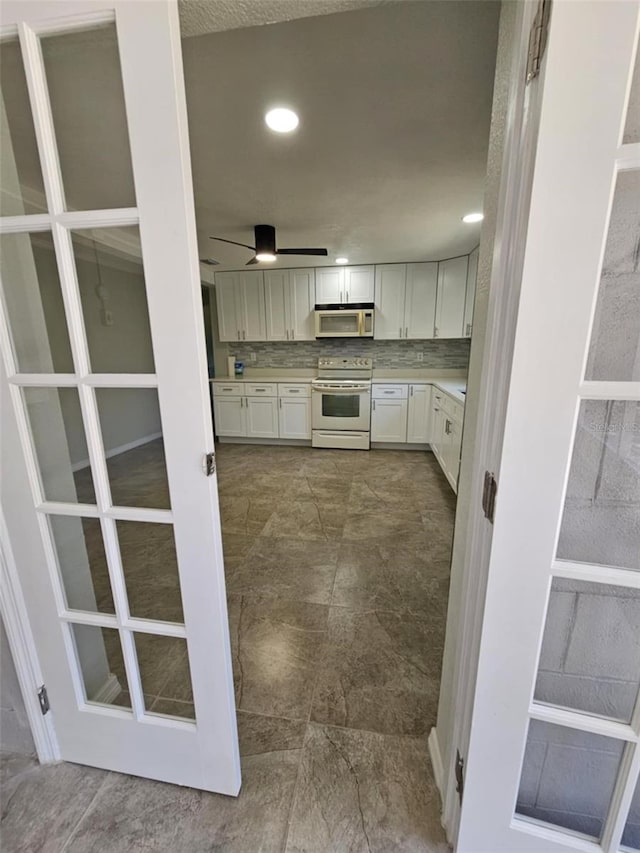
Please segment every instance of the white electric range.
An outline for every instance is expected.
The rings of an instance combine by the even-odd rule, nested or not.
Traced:
[[[318,364],[318,377],[312,381],[312,447],[355,449],[368,450],[370,445],[371,392],[372,358],[320,358]]]

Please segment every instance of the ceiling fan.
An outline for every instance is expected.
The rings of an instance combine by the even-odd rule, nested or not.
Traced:
[[[255,256],[248,261],[246,265],[251,265],[262,261],[267,262],[272,262],[276,260],[278,255],[297,255],[328,256],[327,248],[276,248],[276,235],[275,226],[263,224],[254,226],[255,246],[248,245],[224,238],[211,236],[210,239],[244,247],[255,252]]]

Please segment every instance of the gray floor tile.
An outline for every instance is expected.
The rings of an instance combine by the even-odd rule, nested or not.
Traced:
[[[243,711],[237,711],[237,718],[241,757],[281,751],[298,750],[302,748],[308,723],[304,720],[291,720],[282,718],[259,715]]]
[[[345,508],[332,501],[323,503],[311,500],[284,500],[277,503],[269,520],[262,531],[264,536],[273,537],[295,538],[306,540],[329,540],[340,538],[345,522]]]
[[[360,612],[333,606],[330,611],[327,642],[315,689],[311,719],[317,722],[390,734],[426,735],[436,721],[442,651],[443,619],[417,619],[404,614],[376,611]]]
[[[25,773],[17,777],[3,808],[0,832],[3,853],[59,853],[76,825],[92,802],[108,775],[106,772],[73,764],[57,764],[39,768],[37,772]]]
[[[242,710],[294,719],[307,719],[310,709],[314,680],[327,635],[328,607],[311,603],[241,596],[229,596],[229,609],[234,674],[237,707]]]
[[[329,605],[335,577],[339,546],[338,542],[315,541],[311,547],[306,540],[269,537],[259,537],[244,559],[239,562],[236,567],[227,573],[227,591],[231,594],[254,594]]]
[[[406,853],[448,853],[449,849],[439,822],[439,800],[423,739],[388,736],[310,724],[305,743],[286,849],[287,853]]]

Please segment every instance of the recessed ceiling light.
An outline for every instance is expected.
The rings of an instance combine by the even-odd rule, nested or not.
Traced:
[[[483,213],[479,212],[475,212],[464,215],[461,220],[465,223],[476,223],[482,221],[484,217]]]
[[[299,119],[296,113],[287,108],[276,108],[269,111],[265,116],[266,123],[270,129],[280,133],[288,133],[296,129],[299,123]]]
[[[335,259],[335,263],[338,264],[347,264],[348,262],[348,258],[344,257],[339,257]]]
[[[268,252],[260,252],[255,255],[257,261],[262,262],[274,262],[277,260],[276,255]]]

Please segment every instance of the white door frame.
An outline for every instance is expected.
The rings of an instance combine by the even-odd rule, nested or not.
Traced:
[[[18,374],[7,328],[0,329],[0,342],[7,375],[2,377],[5,479],[13,487],[3,515],[3,614],[40,757],[45,761],[60,758],[236,795],[241,783],[216,477],[204,475],[203,455],[213,449],[204,337],[192,332],[201,328],[202,309],[178,12],[175,0],[156,0],[150,5],[117,0],[57,0],[27,4],[10,0],[3,5],[3,33],[20,37],[40,153],[49,213],[1,218],[2,233],[52,231],[67,314],[75,374]],[[69,211],[66,207],[37,35],[85,28],[116,21],[138,207],[117,210]],[[107,228],[139,223],[145,274],[154,350],[155,374],[92,374],[89,364],[69,228]],[[101,387],[158,388],[172,506],[171,510],[112,507],[94,390]],[[20,395],[20,385],[78,386],[96,489],[96,506],[71,506],[44,499]],[[139,619],[129,614],[115,528],[116,518],[172,525],[178,556],[185,624]],[[47,513],[101,518],[117,615],[69,610],[62,594],[49,535],[45,531]],[[133,631],[187,640],[197,721],[147,715],[136,662]],[[77,666],[61,661],[61,643],[72,660],[70,623],[108,627],[120,632],[133,708],[131,713],[113,706],[87,705]],[[49,672],[49,695],[58,690],[57,701],[44,728],[38,725],[33,692],[42,682],[41,671]],[[60,749],[56,747],[51,718],[57,712]],[[157,47],[141,60],[140,45],[147,42]],[[59,721],[72,719],[78,738]],[[181,357],[168,342],[179,335]],[[97,719],[105,737],[93,737]],[[28,603],[31,621],[25,618],[24,603]],[[40,662],[31,641],[37,638]]]
[[[437,727],[430,733],[429,747],[443,803],[442,820],[450,844],[456,841],[460,815],[460,801],[455,770],[457,749],[464,759],[468,747],[492,533],[492,527],[483,514],[481,501],[486,470],[498,477],[519,298],[540,101],[539,97],[544,71],[526,85],[530,31],[539,6],[538,2],[521,2],[502,10],[501,16],[513,14],[509,30],[502,36],[507,44],[502,72],[508,81],[503,150],[499,163],[500,177],[495,210],[485,210],[485,224],[481,239],[477,291],[469,371],[451,574],[450,607],[448,616],[438,720],[453,714],[448,753],[443,754]]]

